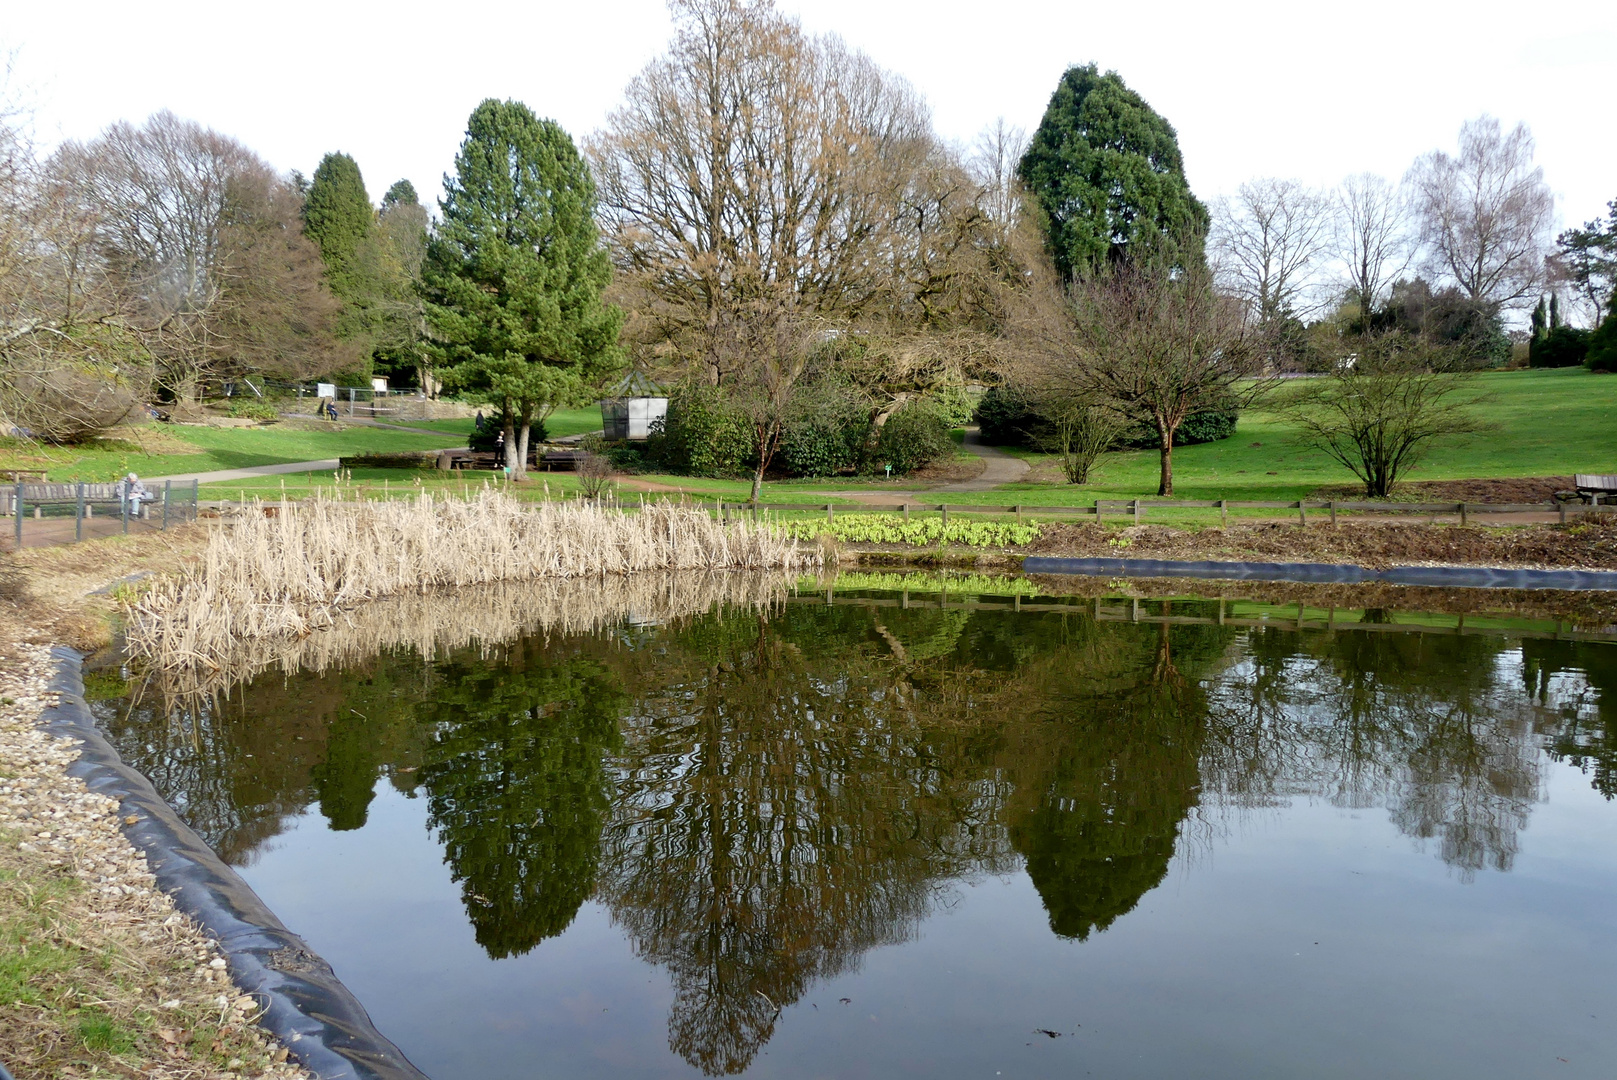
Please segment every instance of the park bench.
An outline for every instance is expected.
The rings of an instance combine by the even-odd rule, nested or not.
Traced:
[[[40,508],[49,505],[77,505],[82,494],[87,516],[93,516],[94,505],[109,505],[116,510],[120,503],[119,485],[115,483],[25,483],[0,488],[0,507],[7,516],[14,515],[19,486],[24,507],[33,507],[38,517]]]
[[[0,477],[11,483],[22,482],[31,482],[42,483],[47,480],[47,470],[41,469],[2,469],[0,473]]]
[[[1574,474],[1574,485],[1578,498],[1583,501],[1597,504],[1603,501],[1608,502],[1617,501],[1617,474]]]
[[[584,451],[564,451],[552,450],[544,453],[540,461],[547,471],[553,471],[557,469],[576,470],[580,462],[586,459],[589,455]]]

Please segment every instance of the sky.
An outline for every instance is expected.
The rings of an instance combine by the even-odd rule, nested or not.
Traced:
[[[955,2],[951,0],[778,0],[814,33],[835,33],[914,85],[929,101],[939,133],[965,145],[998,117],[1032,131],[1065,67],[1092,61],[1117,72],[1177,128],[1192,188],[1207,201],[1256,176],[1288,177],[1323,186],[1362,170],[1397,178],[1424,151],[1455,148],[1460,124],[1483,113],[1530,126],[1564,226],[1597,217],[1617,194],[1617,139],[1610,138],[1611,89],[1617,82],[1617,23],[1608,0],[1552,0],[1537,5],[1377,0],[1348,5],[1248,0],[1215,3]],[[293,0],[255,5],[151,0],[52,5],[2,0],[0,49],[15,52],[15,79],[33,100],[39,142],[92,137],[109,123],[166,108],[235,136],[282,169],[310,173],[326,151],[345,150],[358,160],[374,201],[401,176],[435,196],[475,104],[489,96],[518,98],[581,138],[602,124],[630,79],[665,46],[672,24],[662,0],[355,4]]]

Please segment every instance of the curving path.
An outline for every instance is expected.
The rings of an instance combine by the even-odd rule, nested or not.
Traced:
[[[962,448],[984,460],[984,469],[975,479],[936,486],[929,490],[940,492],[972,492],[989,490],[1004,484],[1017,482],[1024,478],[1030,467],[1028,462],[981,442],[979,428],[971,427],[966,429]]]

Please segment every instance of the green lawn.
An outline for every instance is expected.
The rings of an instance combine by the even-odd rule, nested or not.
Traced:
[[[101,440],[75,447],[44,447],[15,440],[0,440],[0,467],[46,468],[51,481],[107,481],[132,471],[146,477],[333,458],[359,453],[435,449],[465,444],[451,435],[440,437],[358,425],[337,430],[305,430],[279,424],[253,428],[217,428],[146,424],[130,430],[128,439]]]
[[[557,438],[601,430],[603,425],[599,405],[584,408],[556,411],[546,421],[547,436]],[[469,419],[401,422],[413,427],[426,428],[464,437],[472,434],[474,421]]]

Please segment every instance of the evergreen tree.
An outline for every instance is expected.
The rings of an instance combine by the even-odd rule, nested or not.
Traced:
[[[1042,215],[1049,252],[1066,280],[1108,262],[1117,263],[1143,257],[1143,252],[1164,253],[1177,264],[1202,258],[1201,245],[1210,216],[1189,189],[1174,128],[1113,72],[1102,75],[1094,63],[1066,70],[1018,168]]]
[[[1551,293],[1548,312],[1549,318],[1549,328],[1552,330],[1559,328],[1562,324],[1558,293]]]
[[[390,186],[382,199],[381,212],[385,214],[389,210],[398,205],[419,205],[419,197],[412,183],[407,179],[400,179]]]
[[[617,341],[623,313],[600,300],[611,270],[594,221],[595,189],[589,170],[569,135],[553,121],[540,119],[522,103],[488,99],[472,113],[453,176],[446,176],[441,223],[428,246],[423,272],[423,290],[440,360],[449,367],[449,381],[477,392],[506,416],[506,462],[515,478],[524,475],[530,427],[556,408],[581,400],[589,387],[623,363]]]
[[[328,153],[320,162],[309,185],[304,206],[305,232],[318,246],[327,269],[327,277],[332,289],[339,297],[352,302],[361,291],[354,264],[356,253],[370,231],[374,214],[358,165],[352,157],[343,153]]]

